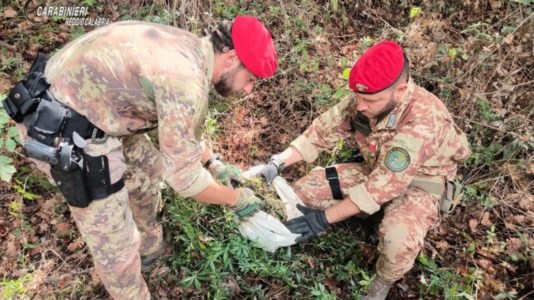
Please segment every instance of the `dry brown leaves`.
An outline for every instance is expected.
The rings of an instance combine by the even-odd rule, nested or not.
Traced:
[[[6,18],[11,18],[17,15],[19,13],[13,8],[8,6],[8,7],[5,8],[3,14]]]
[[[83,247],[84,243],[83,239],[80,237],[79,237],[76,239],[71,243],[67,246],[67,250],[71,251],[69,252],[74,252],[79,249]]]

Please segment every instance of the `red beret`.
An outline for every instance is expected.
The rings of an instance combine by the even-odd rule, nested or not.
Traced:
[[[269,31],[257,18],[249,16],[237,16],[234,21],[232,27],[232,40],[238,57],[245,67],[251,72],[258,77],[265,78],[272,76],[275,72],[277,68],[277,57],[275,47]]]
[[[349,88],[358,93],[365,94],[373,94],[384,90],[392,85],[401,76],[406,60],[403,51],[400,45],[392,41],[382,41],[370,48],[360,57],[351,70],[349,77]]]

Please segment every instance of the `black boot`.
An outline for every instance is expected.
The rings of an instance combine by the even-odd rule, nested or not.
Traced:
[[[142,255],[140,256],[141,260],[141,263],[142,271],[146,271],[150,269],[151,265],[157,261],[165,252],[169,247],[168,246],[165,240],[163,240],[162,244],[159,249],[152,253],[147,255]]]

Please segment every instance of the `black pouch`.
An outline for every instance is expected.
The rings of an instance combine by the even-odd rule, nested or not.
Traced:
[[[63,126],[68,112],[68,109],[60,104],[59,102],[42,100],[40,102],[36,112],[33,118],[32,123],[28,131],[28,135],[33,138],[44,144],[51,146],[55,144],[55,138],[58,137]]]
[[[32,114],[35,110],[40,100],[40,96],[50,85],[44,76],[44,72],[49,56],[40,52],[38,56],[34,61],[26,78],[16,84],[11,90],[6,98],[2,102],[3,106],[10,117],[18,123],[21,123],[26,115]]]
[[[83,170],[77,166],[66,172],[62,170],[59,164],[51,168],[51,174],[69,205],[74,207],[85,208],[92,202],[89,196],[89,190],[87,184],[87,180],[84,169]]]
[[[18,123],[22,122],[24,116],[30,114],[34,112],[39,102],[39,98],[34,98],[27,89],[22,82],[18,82],[15,86],[10,92],[7,98],[2,101],[4,107],[9,116]]]

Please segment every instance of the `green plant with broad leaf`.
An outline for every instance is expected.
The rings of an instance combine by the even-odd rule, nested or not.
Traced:
[[[10,154],[14,152],[16,147],[17,143],[20,143],[17,129],[10,122],[9,116],[5,110],[3,106],[0,106],[0,180],[4,181],[9,182],[16,171],[16,169],[13,165],[13,160]],[[7,95],[0,95],[0,99],[3,100]]]
[[[463,274],[455,270],[439,266],[436,261],[422,253],[418,258],[419,265],[424,270],[420,280],[420,296],[442,296],[446,299],[468,300],[476,298],[473,295],[477,287],[481,283],[482,279],[479,269],[471,268]]]

